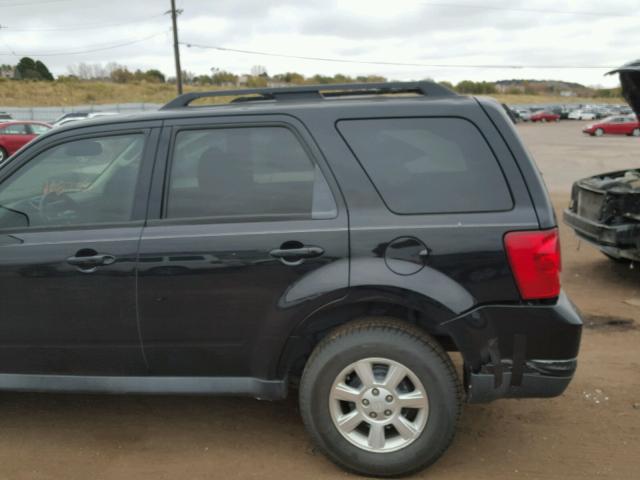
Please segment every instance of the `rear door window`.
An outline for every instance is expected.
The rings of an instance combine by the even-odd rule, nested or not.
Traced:
[[[388,208],[394,213],[406,214],[500,211],[509,210],[513,207],[513,201],[502,171],[491,149],[475,125],[461,118],[394,118],[386,119],[343,120],[337,123],[338,129],[378,191]]]
[[[225,218],[250,218],[254,221],[280,219],[321,219],[334,218],[337,214],[337,207],[326,180],[318,167],[311,159],[296,136],[288,128],[276,126],[261,126],[186,130],[177,132],[171,167],[165,218],[216,217],[221,220]]]

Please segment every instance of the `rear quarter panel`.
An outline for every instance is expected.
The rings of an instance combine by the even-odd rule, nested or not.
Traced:
[[[429,100],[422,102],[378,104],[369,103],[337,112],[329,110],[301,119],[308,125],[333,171],[343,192],[349,213],[350,233],[350,287],[369,291],[395,289],[418,294],[433,307],[431,311],[438,317],[432,320],[439,323],[468,310],[479,304],[497,302],[516,302],[521,301],[503,249],[503,236],[507,231],[539,228],[530,196],[513,155],[494,124],[473,98],[455,97],[447,100]],[[392,213],[386,206],[354,154],[338,132],[335,124],[343,119],[397,118],[423,117],[462,117],[478,127],[494,154],[507,181],[513,201],[513,207],[510,211],[471,213],[400,215]],[[389,244],[399,237],[416,237],[428,247],[430,254],[418,272],[410,275],[402,275],[392,272],[385,262],[384,253]]]

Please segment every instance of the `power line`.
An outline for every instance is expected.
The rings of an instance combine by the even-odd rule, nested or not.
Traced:
[[[6,8],[17,7],[37,5],[46,4],[66,2],[73,1],[71,0],[43,0],[39,1],[35,1],[19,3],[0,3],[0,8]]]
[[[506,7],[486,5],[475,5],[463,3],[452,3],[425,1],[424,0],[423,5],[429,5],[438,7],[462,9],[476,9],[481,10],[508,11],[526,13],[552,14],[580,16],[589,16],[602,18],[609,17],[614,17],[618,18],[623,17],[635,17],[639,15],[624,13],[619,14],[590,11],[567,11],[551,9],[520,8],[516,7]]]
[[[324,57],[303,56],[262,51],[247,50],[182,42],[180,43],[190,48],[210,49],[227,52],[264,56],[303,60],[355,64],[398,66],[422,67],[437,68],[473,68],[496,69],[568,69],[611,69],[617,67],[604,65],[523,65],[507,64],[503,65],[497,64],[448,64],[426,63],[412,63],[369,60],[355,60]]]
[[[47,32],[62,31],[85,30],[103,28],[117,27],[134,24],[140,24],[140,23],[164,16],[163,14],[156,15],[138,18],[137,19],[125,22],[114,23],[92,24],[80,24],[70,25],[53,28],[21,28],[19,27],[15,28],[8,25],[2,27],[6,29],[10,32]]]
[[[161,35],[165,35],[168,31],[162,31],[149,36],[130,41],[117,44],[106,45],[101,47],[89,48],[84,50],[60,52],[44,52],[40,53],[28,52],[12,52],[12,55],[21,56],[39,57],[56,56],[76,55],[96,52],[119,48],[143,42]]]

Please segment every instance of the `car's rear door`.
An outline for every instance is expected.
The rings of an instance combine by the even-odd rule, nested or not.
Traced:
[[[146,373],[137,325],[135,295],[137,249],[143,225],[159,128],[149,123],[89,128],[60,133],[25,150],[0,171],[0,367],[0,374],[137,375]],[[16,382],[15,377],[0,376],[0,388],[7,382]],[[21,383],[11,383],[9,388],[20,388]],[[29,384],[33,388],[48,388],[35,384]]]
[[[183,119],[167,122],[163,138],[167,167],[156,172],[148,221],[142,236],[139,261],[139,309],[144,350],[152,373],[156,375],[190,375],[220,377],[269,377],[294,324],[322,305],[342,296],[348,283],[348,242],[347,213],[339,192],[319,151],[301,123],[288,116],[267,116]]]

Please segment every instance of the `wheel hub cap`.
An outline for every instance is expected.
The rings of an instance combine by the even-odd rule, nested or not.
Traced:
[[[334,382],[330,394],[330,411],[334,425],[343,437],[355,446],[370,452],[387,452],[396,451],[406,447],[418,438],[426,426],[429,410],[428,396],[422,384],[414,372],[398,362],[383,358],[368,358],[352,363],[341,371]]]

